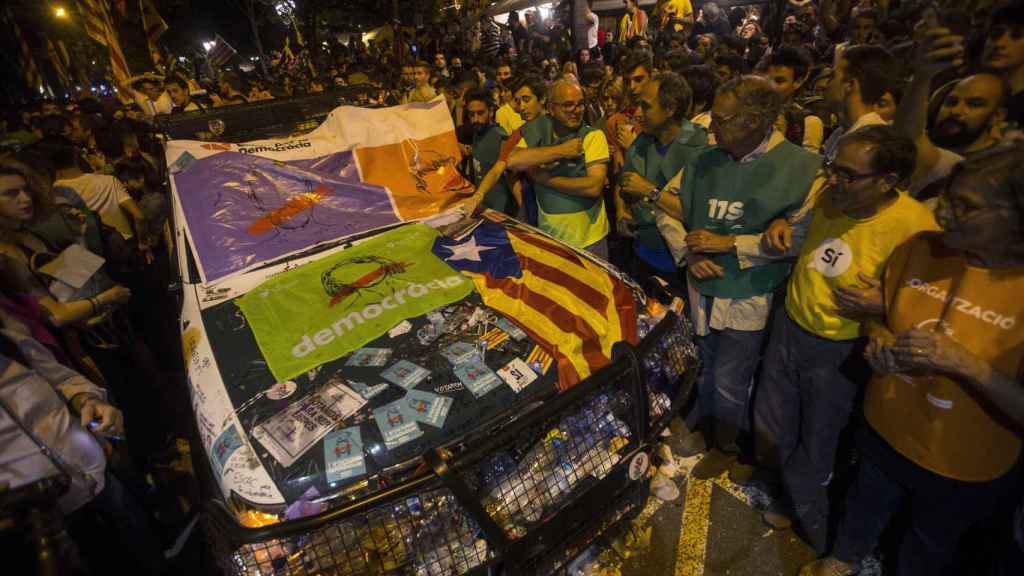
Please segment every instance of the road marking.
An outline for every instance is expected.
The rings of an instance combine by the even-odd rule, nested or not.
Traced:
[[[710,504],[713,485],[711,481],[699,480],[691,476],[686,481],[685,501],[678,541],[675,576],[703,576],[708,532],[710,519]]]
[[[753,503],[748,495],[743,492],[740,487],[729,480],[726,472],[720,476],[711,480],[700,480],[688,475],[686,481],[685,500],[678,540],[675,576],[704,576],[708,534],[710,526],[711,511],[710,507],[713,488],[718,486],[740,501],[753,508]]]

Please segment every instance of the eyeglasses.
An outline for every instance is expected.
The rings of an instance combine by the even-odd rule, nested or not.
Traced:
[[[554,102],[554,105],[559,107],[562,110],[566,112],[570,112],[584,108],[584,101],[580,100],[581,101],[569,102]]]
[[[725,117],[717,115],[713,113],[711,115],[711,123],[720,126],[724,126],[741,115],[740,113],[736,113]]]
[[[848,185],[852,184],[874,177],[880,176],[885,173],[878,171],[864,174],[852,173],[840,167],[836,166],[834,160],[826,160],[823,164],[823,169],[826,177],[830,179],[834,177]]]

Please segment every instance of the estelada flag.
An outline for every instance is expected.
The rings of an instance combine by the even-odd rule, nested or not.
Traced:
[[[442,96],[432,101],[380,109],[345,107],[338,110],[344,112],[330,115],[324,128],[338,134],[340,142],[356,144],[355,154],[362,182],[385,186],[392,195],[397,210],[403,221],[431,216],[453,206],[473,191],[473,185],[456,169],[463,158],[455,134],[453,121]]]
[[[485,304],[514,322],[557,361],[560,389],[567,390],[610,362],[612,346],[621,340],[636,345],[636,305],[631,291],[624,282],[597,264],[555,241],[524,227],[508,227],[496,222],[486,221],[457,242],[438,238],[432,251],[448,264],[472,279]],[[508,265],[508,253],[514,253],[518,263],[518,271]]]

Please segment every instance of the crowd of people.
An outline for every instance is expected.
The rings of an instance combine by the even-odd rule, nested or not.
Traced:
[[[124,514],[126,477],[135,478],[164,450],[175,425],[160,398],[180,361],[154,310],[175,314],[168,297],[167,176],[150,123],[156,116],[355,87],[359,103],[374,106],[446,99],[464,156],[463,170],[477,187],[466,208],[483,206],[529,222],[562,241],[608,259],[648,288],[661,279],[686,298],[704,369],[681,425],[685,455],[705,454],[692,475],[758,485],[772,496],[763,521],[778,529],[794,529],[820,556],[801,575],[849,575],[894,531],[886,550],[896,574],[1012,573],[1021,566],[1024,526],[1021,438],[1024,427],[1024,321],[1024,305],[1014,295],[1024,285],[1024,137],[1024,3],[839,0],[787,0],[777,38],[761,28],[769,16],[758,7],[723,7],[716,1],[663,0],[649,7],[625,0],[621,17],[601,19],[588,1],[564,2],[549,19],[530,9],[503,22],[464,13],[415,32],[397,29],[390,40],[357,42],[316,57],[275,54],[269,77],[224,72],[205,84],[181,69],[143,75],[120,87],[121,100],[44,101],[8,115],[0,130],[7,151],[0,159],[0,344],[4,349],[0,397],[11,418],[0,417],[0,436],[13,439],[15,415],[47,422],[49,438],[63,438],[66,459],[92,481],[91,494],[72,491],[60,501],[73,527]],[[0,457],[0,482],[36,474],[43,464],[25,462],[32,446],[9,443]],[[965,565],[965,538],[980,532],[991,566]],[[137,509],[126,527],[140,557],[153,548]],[[29,400],[47,408],[38,415],[19,408],[13,382],[38,381]],[[110,445],[126,426],[132,435],[127,448]],[[101,464],[106,454],[125,452],[118,467]]]

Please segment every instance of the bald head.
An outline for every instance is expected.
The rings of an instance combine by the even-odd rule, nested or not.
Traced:
[[[1005,118],[1008,95],[1008,88],[1002,79],[992,74],[984,73],[967,77],[957,83],[943,101],[930,136],[937,145],[959,152],[972,151],[994,145],[996,136],[994,132]]]
[[[564,127],[573,130],[579,128],[582,123],[584,104],[584,96],[581,87],[576,83],[566,80],[558,80],[550,86],[548,98],[553,119]]]

